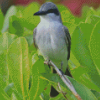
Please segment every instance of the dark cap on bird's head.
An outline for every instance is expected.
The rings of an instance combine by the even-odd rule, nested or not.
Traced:
[[[45,15],[51,13],[55,13],[53,14],[59,15],[60,14],[57,7],[54,3],[50,2],[47,2],[45,3],[41,6],[39,11],[34,14],[35,15]]]

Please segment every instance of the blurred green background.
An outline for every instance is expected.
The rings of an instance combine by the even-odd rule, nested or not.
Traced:
[[[21,6],[11,6],[8,10],[5,16],[3,14],[1,10],[0,11],[0,98],[2,98],[2,100],[66,100],[61,92],[57,97],[53,98],[49,96],[51,84],[55,87],[57,86],[58,82],[59,82],[63,91],[67,93],[66,96],[69,100],[77,100],[76,98],[71,92],[64,84],[58,75],[52,74],[50,70],[47,65],[44,65],[44,60],[42,56],[40,54],[35,48],[33,44],[33,29],[37,26],[40,21],[40,18],[38,17],[33,16],[33,14],[39,10],[40,6],[38,3],[34,2],[25,7]],[[67,8],[63,5],[57,5],[57,6],[61,14],[62,20],[64,25],[68,27],[71,37],[71,56],[68,64],[73,78],[68,77],[72,83],[76,90],[79,95],[81,96],[82,100],[100,100],[100,38],[100,9],[99,7],[96,11],[91,7],[89,7],[85,6],[82,10],[83,12],[81,17],[80,18],[73,16]]]

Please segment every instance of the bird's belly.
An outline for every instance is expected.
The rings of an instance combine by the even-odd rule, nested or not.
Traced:
[[[54,39],[54,37],[50,39],[49,39],[45,37],[45,40],[43,37],[44,40],[42,41],[41,39],[43,38],[40,39],[41,41],[38,43],[38,46],[41,52],[44,57],[45,58],[49,60],[51,60],[62,61],[64,58],[64,56],[67,61],[67,49],[65,41],[62,39],[58,39],[55,37]]]

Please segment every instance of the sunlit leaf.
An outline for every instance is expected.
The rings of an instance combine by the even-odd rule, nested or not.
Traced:
[[[100,31],[99,26],[100,26],[100,22],[99,20],[93,29],[92,33],[91,34],[90,41],[89,45],[91,54],[94,62],[97,66],[99,69],[100,71],[100,38],[99,40],[100,35]]]
[[[16,35],[10,34],[7,32],[3,33],[0,37],[0,54],[5,53],[3,52],[7,52],[7,50],[10,45],[17,37]]]
[[[15,86],[13,85],[15,84],[11,83],[10,84],[6,86],[4,90],[7,94],[10,98],[11,97],[13,90],[12,92],[12,88]]]
[[[100,100],[100,92],[94,91],[96,90],[91,90],[93,94],[97,97],[98,100]]]
[[[3,89],[7,84],[8,86],[9,80],[9,74],[7,64],[7,55],[6,55],[9,47],[11,44],[17,37],[16,35],[10,34],[7,32],[5,33],[3,33],[0,37],[0,85]]]
[[[86,18],[85,23],[87,23],[91,24],[90,27],[92,25],[93,26],[100,20],[100,16],[94,15],[90,15],[92,16],[89,16]],[[91,29],[92,31],[92,28]]]
[[[3,100],[10,100],[9,96],[6,94],[2,88],[0,88],[0,98]]]
[[[68,77],[71,82],[73,85],[78,94],[81,96],[82,100],[97,100],[97,99],[94,95],[88,88],[74,80],[73,78]],[[53,77],[55,76],[51,74],[42,74],[43,76],[44,77],[50,81],[52,81],[58,83],[59,81],[60,85],[62,85],[65,89],[66,87],[66,91],[68,89],[69,90],[66,85],[62,82],[61,78],[57,75],[56,74],[54,79]],[[69,93],[68,91],[67,94]]]
[[[3,27],[2,32],[3,34],[6,30],[7,32],[7,30],[9,26],[9,19],[12,15],[16,15],[16,13],[17,11],[15,6],[11,6],[8,10],[5,16]]]
[[[48,83],[47,81],[41,78],[39,77],[41,77],[40,74],[41,73],[45,72],[44,64],[42,59],[38,59],[32,67],[32,84],[29,95],[30,96],[30,100],[36,100],[36,98],[40,95],[41,91],[42,93]]]
[[[9,48],[7,57],[8,59],[8,65],[9,73],[11,77],[15,87],[19,93],[23,95],[23,98],[26,98],[28,94],[29,82],[30,69],[29,65],[28,50],[28,45],[26,39],[22,37],[18,38],[13,42]]]
[[[37,16],[33,16],[33,15],[36,11],[37,13],[39,9],[39,4],[38,4],[34,2],[35,3],[32,3],[25,8],[23,12],[23,26],[24,26],[29,29],[32,30],[36,27],[40,20],[41,19]]]
[[[95,84],[96,85],[97,85],[99,89],[100,85],[100,80],[99,82],[100,76],[93,61],[89,50],[86,44],[85,37],[83,32],[80,27],[77,26],[77,27],[72,35],[72,42],[71,49],[73,53],[82,66],[84,66],[86,71],[91,79]]]
[[[24,32],[24,27],[22,25],[22,21],[18,18],[15,16],[11,16],[10,20],[9,24],[10,22],[9,27],[9,32],[13,34],[16,34],[18,36],[22,36]]]
[[[100,90],[97,85],[94,84],[87,73],[87,70],[86,72],[85,67],[79,66],[77,67],[72,70],[71,69],[71,73],[74,79],[79,82],[83,84],[90,89],[91,89],[95,90],[100,91]]]

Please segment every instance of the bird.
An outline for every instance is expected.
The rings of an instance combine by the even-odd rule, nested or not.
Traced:
[[[45,60],[49,61],[49,60],[51,61],[60,69],[65,73],[68,65],[68,61],[70,57],[71,40],[71,37],[67,27],[63,25],[60,12],[59,11],[57,7],[54,3],[50,2],[47,2],[43,4],[40,8],[38,12],[34,13],[34,16],[39,16],[40,18],[40,22],[34,30],[33,33],[33,39],[35,47],[39,49]]]

